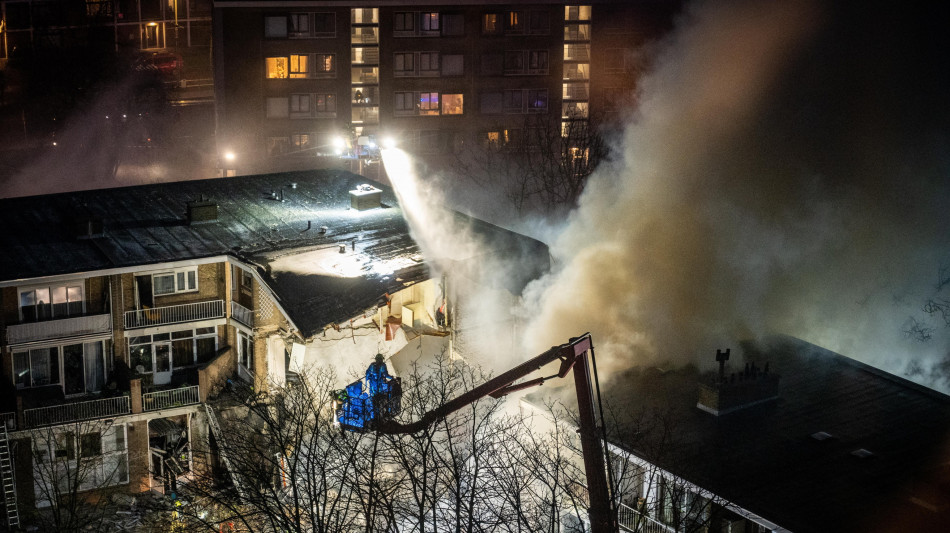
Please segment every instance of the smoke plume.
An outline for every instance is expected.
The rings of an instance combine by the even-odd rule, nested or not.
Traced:
[[[578,207],[551,249],[560,268],[525,292],[526,313],[533,317],[524,336],[528,351],[537,351],[585,331],[592,332],[602,371],[644,364],[712,362],[715,349],[770,333],[791,334],[901,375],[911,361],[928,369],[947,356],[950,337],[941,320],[920,311],[924,300],[934,294],[938,270],[950,260],[950,188],[948,184],[947,64],[940,56],[944,39],[936,13],[811,2],[708,1],[687,5],[673,32],[658,49],[654,70],[642,81],[638,107],[615,146],[613,159],[592,176]],[[908,333],[909,319],[932,329],[929,341]]]

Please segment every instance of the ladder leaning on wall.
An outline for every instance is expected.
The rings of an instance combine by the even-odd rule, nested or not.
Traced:
[[[19,526],[19,520],[16,491],[14,474],[7,427],[5,421],[0,421],[0,423],[3,427],[0,437],[0,483],[2,486],[4,501],[4,505],[8,526],[12,529]]]

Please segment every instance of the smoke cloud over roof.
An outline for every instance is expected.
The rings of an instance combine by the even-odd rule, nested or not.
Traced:
[[[675,30],[658,49],[654,70],[642,82],[638,108],[615,143],[613,160],[593,175],[579,205],[551,248],[559,269],[526,291],[526,313],[534,317],[526,330],[527,349],[532,352],[564,341],[564,337],[591,330],[603,370],[667,362],[712,361],[715,350],[772,332],[791,334],[899,374],[916,371],[912,377],[931,385],[947,386],[937,364],[947,355],[950,337],[941,317],[922,312],[925,299],[937,296],[938,270],[950,262],[950,209],[947,84],[946,44],[937,13],[809,2],[712,1],[691,3],[680,16]]]

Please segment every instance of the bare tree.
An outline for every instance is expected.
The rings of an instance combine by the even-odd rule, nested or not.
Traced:
[[[506,129],[464,147],[456,153],[455,169],[460,175],[467,176],[480,186],[495,190],[501,190],[512,205],[521,213],[531,209],[550,211],[575,205],[590,175],[607,154],[606,144],[600,132],[586,118],[575,118],[565,121],[547,114],[525,115],[521,129]]]
[[[69,532],[78,531],[104,530],[110,516],[110,501],[111,487],[128,483],[128,463],[125,426],[115,425],[109,420],[99,421],[80,421],[69,424],[31,429],[30,434],[34,491],[36,507],[25,512],[25,522],[43,531]]]

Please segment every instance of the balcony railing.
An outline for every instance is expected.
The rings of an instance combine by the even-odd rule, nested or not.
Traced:
[[[175,389],[146,393],[142,393],[143,411],[151,411],[195,404],[199,403],[199,387],[195,385]]]
[[[112,326],[110,313],[95,315],[74,317],[12,325],[7,326],[7,339],[9,344],[16,344],[56,338],[64,338],[83,335],[106,333],[110,332]]]
[[[620,503],[618,510],[618,522],[620,526],[620,530],[626,532],[649,533],[669,533],[676,530],[655,520],[635,509]]]
[[[231,314],[234,319],[249,327],[254,327],[254,312],[235,301],[231,301]]]
[[[213,300],[209,301],[184,304],[129,311],[126,312],[124,318],[125,328],[130,329],[179,323],[224,317],[224,300]]]
[[[131,413],[129,396],[118,396],[118,397],[64,404],[24,410],[23,414],[26,427],[48,426],[80,421],[114,417]]]
[[[0,413],[0,423],[3,423],[8,431],[12,431],[16,430],[16,412],[7,412],[5,413]]]

